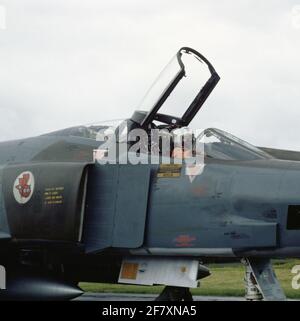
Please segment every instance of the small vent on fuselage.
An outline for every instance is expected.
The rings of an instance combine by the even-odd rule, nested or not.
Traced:
[[[289,205],[288,208],[287,227],[288,230],[300,230],[300,205]]]

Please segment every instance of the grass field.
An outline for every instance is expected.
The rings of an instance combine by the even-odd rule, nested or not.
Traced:
[[[202,280],[201,281],[201,287],[196,289],[192,289],[192,293],[195,295],[232,296],[244,296],[244,286],[243,282],[244,274],[244,267],[240,264],[227,264],[221,265],[214,264],[208,266],[212,274],[208,277]],[[80,283],[81,288],[85,291],[91,292],[114,293],[132,293],[149,294],[147,293],[158,294],[164,288],[160,286],[145,286],[123,285],[104,284],[94,283]],[[298,290],[293,289],[291,285],[292,280],[295,275],[291,273],[291,270],[294,265],[300,265],[300,260],[292,260],[282,261],[278,260],[273,262],[276,274],[286,294],[289,298],[300,299],[300,289]]]

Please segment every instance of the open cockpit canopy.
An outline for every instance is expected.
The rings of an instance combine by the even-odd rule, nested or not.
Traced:
[[[89,125],[70,128],[49,134],[50,135],[73,136],[97,140],[101,136],[114,133],[118,142],[124,141],[123,137],[127,136],[132,129],[139,128],[144,129],[151,137],[150,129],[167,129],[170,133],[187,127],[193,119],[217,84],[220,78],[212,65],[205,57],[195,50],[187,47],[182,47],[175,56],[161,73],[145,96],[139,106],[130,119],[124,120],[110,121]],[[202,142],[204,146],[205,157],[210,158],[226,160],[248,160],[270,158],[271,156],[260,149],[225,132],[217,129],[210,128],[203,131],[194,137]]]
[[[154,122],[162,123],[176,127],[188,126],[213,90],[220,78],[212,65],[205,57],[195,50],[187,47],[182,47],[175,56],[165,68],[151,87],[138,107],[138,111],[135,112],[131,119],[144,128],[146,128]]]

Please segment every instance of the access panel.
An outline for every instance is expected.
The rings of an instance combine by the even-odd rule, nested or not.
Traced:
[[[147,213],[148,195],[150,180],[150,173],[151,169],[150,165],[141,165],[137,166],[129,164],[112,164],[102,165],[96,164],[90,167],[88,178],[86,202],[86,208],[84,221],[83,242],[85,244],[87,252],[97,252],[109,247],[128,248],[139,248],[143,243],[146,217]]]

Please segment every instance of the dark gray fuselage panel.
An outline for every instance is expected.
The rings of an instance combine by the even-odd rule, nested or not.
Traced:
[[[83,242],[86,246],[87,252],[97,252],[109,247],[128,248],[137,248],[143,245],[146,218],[147,212],[148,194],[150,181],[150,166],[119,165],[109,164],[103,166],[98,164],[91,167],[89,172],[88,181],[87,196],[84,226]]]

